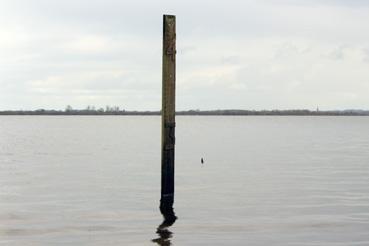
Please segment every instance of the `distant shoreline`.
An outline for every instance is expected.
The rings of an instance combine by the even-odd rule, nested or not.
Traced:
[[[298,110],[210,110],[206,111],[196,110],[190,110],[186,111],[177,111],[175,115],[202,116],[369,116],[369,110],[344,110],[322,111]],[[93,110],[47,110],[41,109],[39,110],[16,110],[0,111],[0,115],[51,115],[58,116],[79,115],[84,116],[82,115],[100,116],[113,115],[130,116],[161,115],[161,111],[131,111],[119,110],[115,111]]]

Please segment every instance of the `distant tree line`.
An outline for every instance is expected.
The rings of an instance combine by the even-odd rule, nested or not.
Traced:
[[[95,106],[88,106],[84,109],[73,109],[72,106],[68,105],[67,105],[65,109],[64,113],[74,115],[110,115],[121,114],[125,112],[125,110],[121,110],[119,106],[111,106],[107,105],[105,108],[101,107],[99,108],[95,108]]]
[[[176,111],[176,115],[193,115],[216,116],[216,115],[235,116],[259,115],[272,116],[311,116],[369,116],[369,110],[343,110],[321,111],[318,110],[314,111],[302,109],[284,110],[241,110],[232,109],[228,110],[208,110],[204,111],[200,110]],[[95,108],[95,106],[88,106],[84,109],[74,109],[69,105],[63,110],[44,109],[30,110],[10,110],[0,111],[0,115],[160,115],[162,111],[128,111],[116,106],[110,106],[108,105],[104,108]]]
[[[318,116],[339,116],[343,115],[354,116],[369,116],[369,111],[363,110],[343,110],[321,111],[314,111],[302,109],[295,109],[291,110],[211,110],[207,111],[193,110],[176,112],[177,115],[236,115],[234,116],[241,115],[239,116],[246,115],[262,115],[279,116],[277,115],[286,116],[305,116],[309,115]]]

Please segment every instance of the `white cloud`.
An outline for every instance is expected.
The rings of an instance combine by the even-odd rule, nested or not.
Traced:
[[[315,1],[274,1],[270,0],[256,1],[231,0],[227,1],[193,0],[178,2],[166,0],[157,1],[85,0],[32,0],[28,1],[14,0],[3,0],[0,12],[0,109],[13,108],[63,108],[67,103],[79,108],[89,104],[103,105],[112,104],[134,109],[159,109],[161,92],[161,59],[162,13],[173,13],[177,14],[177,91],[178,109],[203,108],[315,108],[318,103],[322,108],[369,108],[369,88],[368,49],[369,33],[364,31],[369,28],[369,4],[365,1],[337,1],[331,0]]]

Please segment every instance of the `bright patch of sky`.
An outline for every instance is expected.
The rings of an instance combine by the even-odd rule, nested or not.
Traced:
[[[321,110],[330,109],[369,109],[369,1],[319,0],[281,1],[219,0],[156,1],[142,0],[131,1],[113,0],[2,0],[0,6],[0,109],[64,109],[67,104],[77,108],[84,108],[88,105],[102,107],[115,105],[128,110],[159,110],[161,106],[161,76],[162,14],[173,14],[177,15],[177,109],[315,109],[318,105]]]

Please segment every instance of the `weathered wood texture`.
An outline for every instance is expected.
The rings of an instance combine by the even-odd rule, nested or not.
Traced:
[[[163,15],[163,47],[162,70],[162,140],[161,149],[162,147],[161,164],[162,175],[161,180],[161,200],[160,207],[162,211],[165,210],[171,209],[174,201],[174,172],[175,142],[175,102],[176,58],[176,29],[175,16],[171,15]]]

